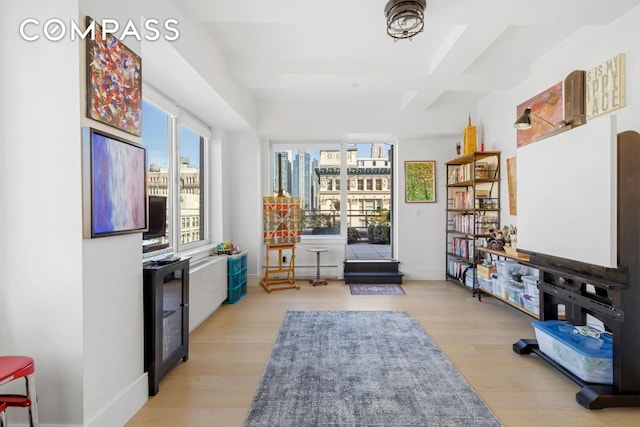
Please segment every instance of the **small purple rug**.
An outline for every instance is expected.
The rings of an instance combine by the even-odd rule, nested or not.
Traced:
[[[400,285],[394,284],[350,284],[350,291],[352,295],[394,295],[405,294],[405,292]]]

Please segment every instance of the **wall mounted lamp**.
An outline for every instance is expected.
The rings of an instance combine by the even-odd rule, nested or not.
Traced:
[[[384,13],[387,19],[387,32],[395,41],[408,38],[410,39],[417,34],[423,31],[424,27],[424,11],[426,8],[426,0],[389,0],[385,7]]]
[[[555,124],[534,113],[531,112],[531,108],[525,108],[523,114],[514,122],[514,127],[519,130],[524,130],[528,129],[532,127],[532,116],[544,122],[550,126],[555,129],[560,129],[565,127],[571,123],[563,120],[556,122]]]

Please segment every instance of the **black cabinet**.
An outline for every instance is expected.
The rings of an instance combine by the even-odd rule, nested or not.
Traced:
[[[189,291],[189,259],[182,259],[165,265],[154,262],[146,263],[143,270],[144,288],[144,359],[145,369],[148,373],[149,383],[149,395],[156,395],[159,389],[159,383],[169,370],[177,364],[180,360],[187,361],[188,357]]]

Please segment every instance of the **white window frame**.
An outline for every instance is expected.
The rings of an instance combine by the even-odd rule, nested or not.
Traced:
[[[211,230],[209,218],[211,194],[209,186],[210,177],[209,144],[212,138],[212,133],[210,128],[184,110],[179,108],[179,113],[176,120],[175,133],[175,146],[174,167],[177,172],[173,175],[176,190],[173,202],[176,208],[175,213],[176,217],[179,217],[180,203],[180,178],[179,174],[180,166],[180,151],[179,130],[180,126],[184,126],[190,129],[204,138],[202,158],[205,164],[200,166],[205,168],[202,174],[202,185],[201,190],[204,194],[203,199],[202,213],[204,224],[204,228],[202,240],[197,241],[184,244],[178,238],[177,247],[178,252],[190,251],[198,247],[211,244]],[[176,231],[176,235],[180,237],[180,226]],[[178,220],[175,225],[179,225]]]
[[[161,93],[151,86],[143,84],[144,100],[167,113],[169,117],[169,154],[168,175],[169,179],[168,186],[168,213],[169,225],[168,234],[169,246],[163,249],[143,254],[143,258],[152,258],[172,252],[176,253],[195,252],[208,249],[212,244],[211,229],[212,220],[210,216],[212,199],[210,179],[214,165],[220,163],[212,161],[209,149],[212,139],[212,131],[207,125],[176,105]],[[202,158],[204,163],[204,171],[202,175],[202,190],[203,194],[202,219],[204,228],[202,240],[185,244],[181,243],[179,173],[180,167],[179,126],[184,125],[204,138]],[[219,150],[213,150],[218,154]]]

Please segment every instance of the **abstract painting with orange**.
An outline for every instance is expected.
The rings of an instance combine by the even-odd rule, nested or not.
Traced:
[[[265,196],[263,199],[263,235],[265,244],[275,244],[296,243],[300,241],[301,233],[301,222],[300,199],[296,197],[281,197]]]
[[[555,130],[554,124],[564,119],[564,108],[563,85],[562,81],[544,91],[517,106],[516,118],[521,116],[526,108],[531,108],[531,128],[522,130],[517,130],[517,149],[543,138],[547,134]]]

